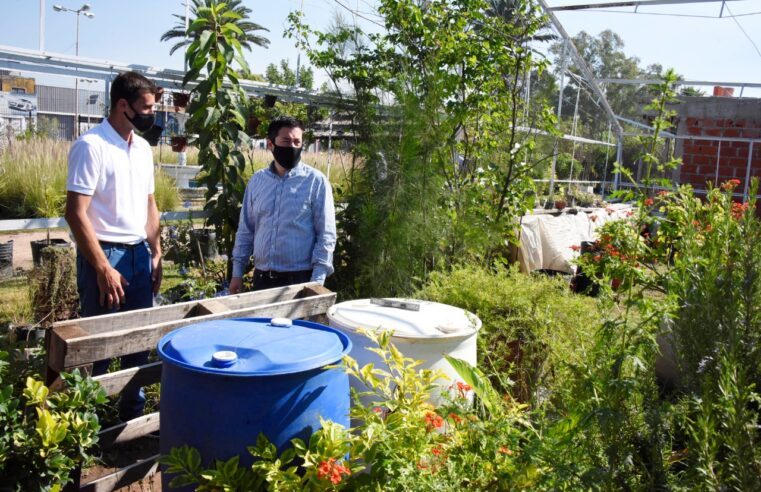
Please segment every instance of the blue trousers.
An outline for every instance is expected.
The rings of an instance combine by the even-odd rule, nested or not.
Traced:
[[[148,245],[144,242],[134,246],[114,243],[101,242],[101,247],[110,264],[129,282],[129,286],[123,286],[125,293],[125,302],[118,309],[100,305],[100,294],[95,270],[78,250],[77,256],[77,282],[80,299],[81,317],[88,317],[145,308],[153,306],[153,289],[151,277],[151,255]],[[141,416],[145,405],[145,397],[142,387],[127,388],[123,391],[119,404],[119,418],[125,421]],[[146,364],[149,351],[121,356],[121,368],[124,369]],[[92,376],[106,374],[111,360],[102,360],[93,363]]]

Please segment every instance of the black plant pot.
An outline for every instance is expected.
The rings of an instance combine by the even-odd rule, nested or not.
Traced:
[[[13,274],[13,240],[4,243],[0,243],[0,279],[10,278]]]
[[[218,253],[217,248],[216,234],[213,229],[205,228],[203,229],[195,229],[191,232],[192,242],[192,255],[197,261],[201,260],[200,255],[202,255],[204,259],[216,257]]]
[[[72,247],[70,243],[63,239],[54,239],[49,240],[45,239],[33,241],[30,242],[32,250],[32,254],[33,262],[35,266],[39,266],[42,261],[42,250],[47,247],[63,247],[67,248]]]

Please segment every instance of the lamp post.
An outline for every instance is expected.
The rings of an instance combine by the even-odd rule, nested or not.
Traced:
[[[84,14],[84,16],[91,19],[95,17],[95,14],[90,11],[91,8],[89,4],[85,3],[78,9],[71,9],[58,5],[53,5],[53,10],[57,12],[67,12],[75,14],[76,18],[76,31],[75,54],[78,58],[79,54],[79,22],[80,14]],[[75,77],[75,122],[74,139],[78,138],[79,134],[79,111],[78,88],[78,77]]]

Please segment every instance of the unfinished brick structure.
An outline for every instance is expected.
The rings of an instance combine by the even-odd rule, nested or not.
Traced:
[[[744,197],[751,177],[761,175],[761,99],[749,98],[715,97],[685,97],[677,107],[678,114],[677,135],[692,135],[695,139],[681,139],[677,141],[675,149],[676,155],[682,157],[683,165],[674,172],[674,181],[684,184],[691,184],[695,190],[706,190],[706,181],[716,185],[730,179],[738,179],[741,183],[736,192]],[[721,137],[726,140],[710,140],[706,137]]]

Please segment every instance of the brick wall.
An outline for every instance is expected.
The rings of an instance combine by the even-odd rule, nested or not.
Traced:
[[[686,97],[678,107],[678,120],[677,133],[681,135],[694,135],[695,139],[678,140],[676,147],[676,155],[682,157],[683,165],[675,171],[674,178],[679,183],[690,184],[696,189],[706,189],[706,182],[716,183],[718,163],[718,184],[730,179],[739,179],[741,183],[737,191],[744,190],[750,150],[750,142],[722,142],[709,140],[699,137],[724,137],[760,139],[753,144],[751,160],[750,176],[761,176],[761,99],[717,97]]]

